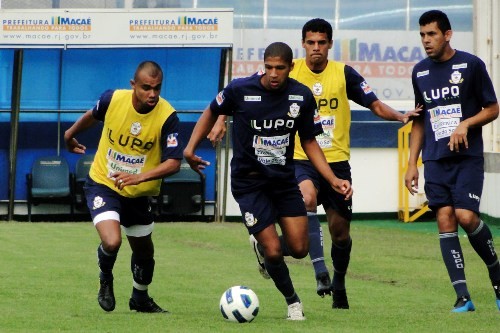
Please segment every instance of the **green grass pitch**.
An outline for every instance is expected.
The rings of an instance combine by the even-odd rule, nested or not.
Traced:
[[[271,280],[263,280],[257,271],[254,255],[249,246],[246,229],[241,223],[157,223],[154,232],[156,267],[150,294],[158,304],[170,311],[170,315],[133,313],[127,308],[132,282],[130,270],[130,250],[125,239],[115,266],[115,293],[117,304],[115,311],[106,314],[97,304],[98,272],[96,261],[97,233],[90,222],[78,223],[0,223],[0,332],[288,332],[498,332],[500,313],[496,308],[492,289],[485,266],[472,249],[464,233],[460,232],[465,258],[467,280],[476,309],[474,313],[458,314],[449,313],[456,298],[441,259],[435,222],[421,222],[406,224],[395,221],[355,221],[352,225],[353,250],[347,280],[350,310],[331,310],[331,297],[320,298],[316,295],[313,268],[308,258],[301,260],[287,260],[294,285],[303,303],[307,320],[303,322],[286,322],[286,304]],[[221,294],[231,285],[247,285],[257,293],[260,301],[260,311],[253,323],[241,324],[225,322],[217,308]],[[500,244],[500,226],[490,225],[496,239],[496,244]],[[326,237],[325,257],[329,258],[330,239]],[[328,234],[327,227],[323,224],[324,234]]]

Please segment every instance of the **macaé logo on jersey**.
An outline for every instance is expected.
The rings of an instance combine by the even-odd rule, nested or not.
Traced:
[[[261,148],[265,149],[274,148],[281,148],[286,147],[290,145],[290,136],[288,132],[286,135],[279,136],[265,137],[255,135],[253,141],[253,147],[256,148]]]
[[[108,149],[107,157],[109,161],[117,163],[121,165],[124,165],[136,167],[142,167],[144,166],[146,161],[146,157],[142,155],[137,156],[120,153],[111,149]]]

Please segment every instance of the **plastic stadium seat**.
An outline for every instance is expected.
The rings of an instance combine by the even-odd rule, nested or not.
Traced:
[[[74,207],[72,191],[73,175],[69,170],[68,164],[65,158],[58,156],[37,157],[32,166],[32,172],[27,175],[27,192],[28,198],[27,202],[28,214],[28,219],[31,223],[31,210],[32,206],[41,203],[69,203],[72,215],[74,211]]]
[[[182,164],[179,172],[163,179],[160,195],[157,200],[159,214],[176,215],[187,215],[199,212],[204,216],[205,214],[205,177],[192,170],[187,162]]]
[[[86,199],[83,188],[84,185],[95,155],[93,154],[85,154],[80,157],[77,162],[75,169],[75,175],[74,180],[75,178],[74,189],[74,195],[75,205],[77,209],[87,211],[88,209],[86,203]]]

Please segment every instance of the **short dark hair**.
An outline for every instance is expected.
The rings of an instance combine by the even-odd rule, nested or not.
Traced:
[[[333,30],[331,24],[327,21],[323,19],[319,18],[314,18],[305,23],[305,24],[302,29],[302,41],[304,41],[306,37],[306,33],[309,32],[313,32],[326,33],[329,41],[333,40]]]
[[[140,72],[145,69],[148,73],[148,75],[155,78],[159,76],[163,79],[163,72],[159,64],[153,61],[147,60],[149,61],[144,61],[139,64],[135,72],[134,76],[134,80],[137,80],[138,74]]]
[[[419,24],[420,26],[424,26],[433,22],[436,22],[438,27],[441,31],[443,34],[447,31],[452,29],[451,26],[450,22],[446,14],[443,12],[439,10],[431,10],[422,14],[419,20]]]
[[[269,57],[279,57],[287,63],[291,65],[293,61],[293,52],[291,48],[286,43],[280,42],[274,42],[269,45],[265,50],[264,55],[264,60],[265,60]]]

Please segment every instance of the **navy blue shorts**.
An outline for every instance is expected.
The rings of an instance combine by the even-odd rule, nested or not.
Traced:
[[[130,198],[122,196],[118,193],[106,186],[95,182],[88,175],[84,188],[85,193],[90,214],[95,224],[105,219],[106,216],[117,217],[121,225],[128,228],[137,225],[152,225],[153,221],[153,217],[150,204],[148,197],[144,197]],[[100,220],[99,216],[103,217]]]
[[[448,158],[437,161],[426,161],[424,166],[425,192],[427,198],[429,202],[429,207],[433,210],[446,206],[453,206],[454,208],[465,209],[479,213],[480,199],[482,194],[484,178],[484,157],[455,157],[453,158]]]
[[[295,160],[295,175],[298,182],[299,183],[305,180],[311,180],[318,191],[318,205],[323,205],[324,209],[331,208],[338,212],[343,217],[349,221],[352,221],[352,199],[345,200],[345,196],[335,191],[331,186],[318,172],[310,161],[306,160]],[[337,162],[329,163],[331,169],[337,177],[346,180],[352,183],[351,172],[351,168],[348,161]]]
[[[307,214],[303,198],[295,179],[264,179],[258,177],[252,178],[239,179],[231,178],[231,185],[233,196],[239,205],[243,220],[250,234],[256,233],[277,222],[278,218],[285,217],[307,216]]]

